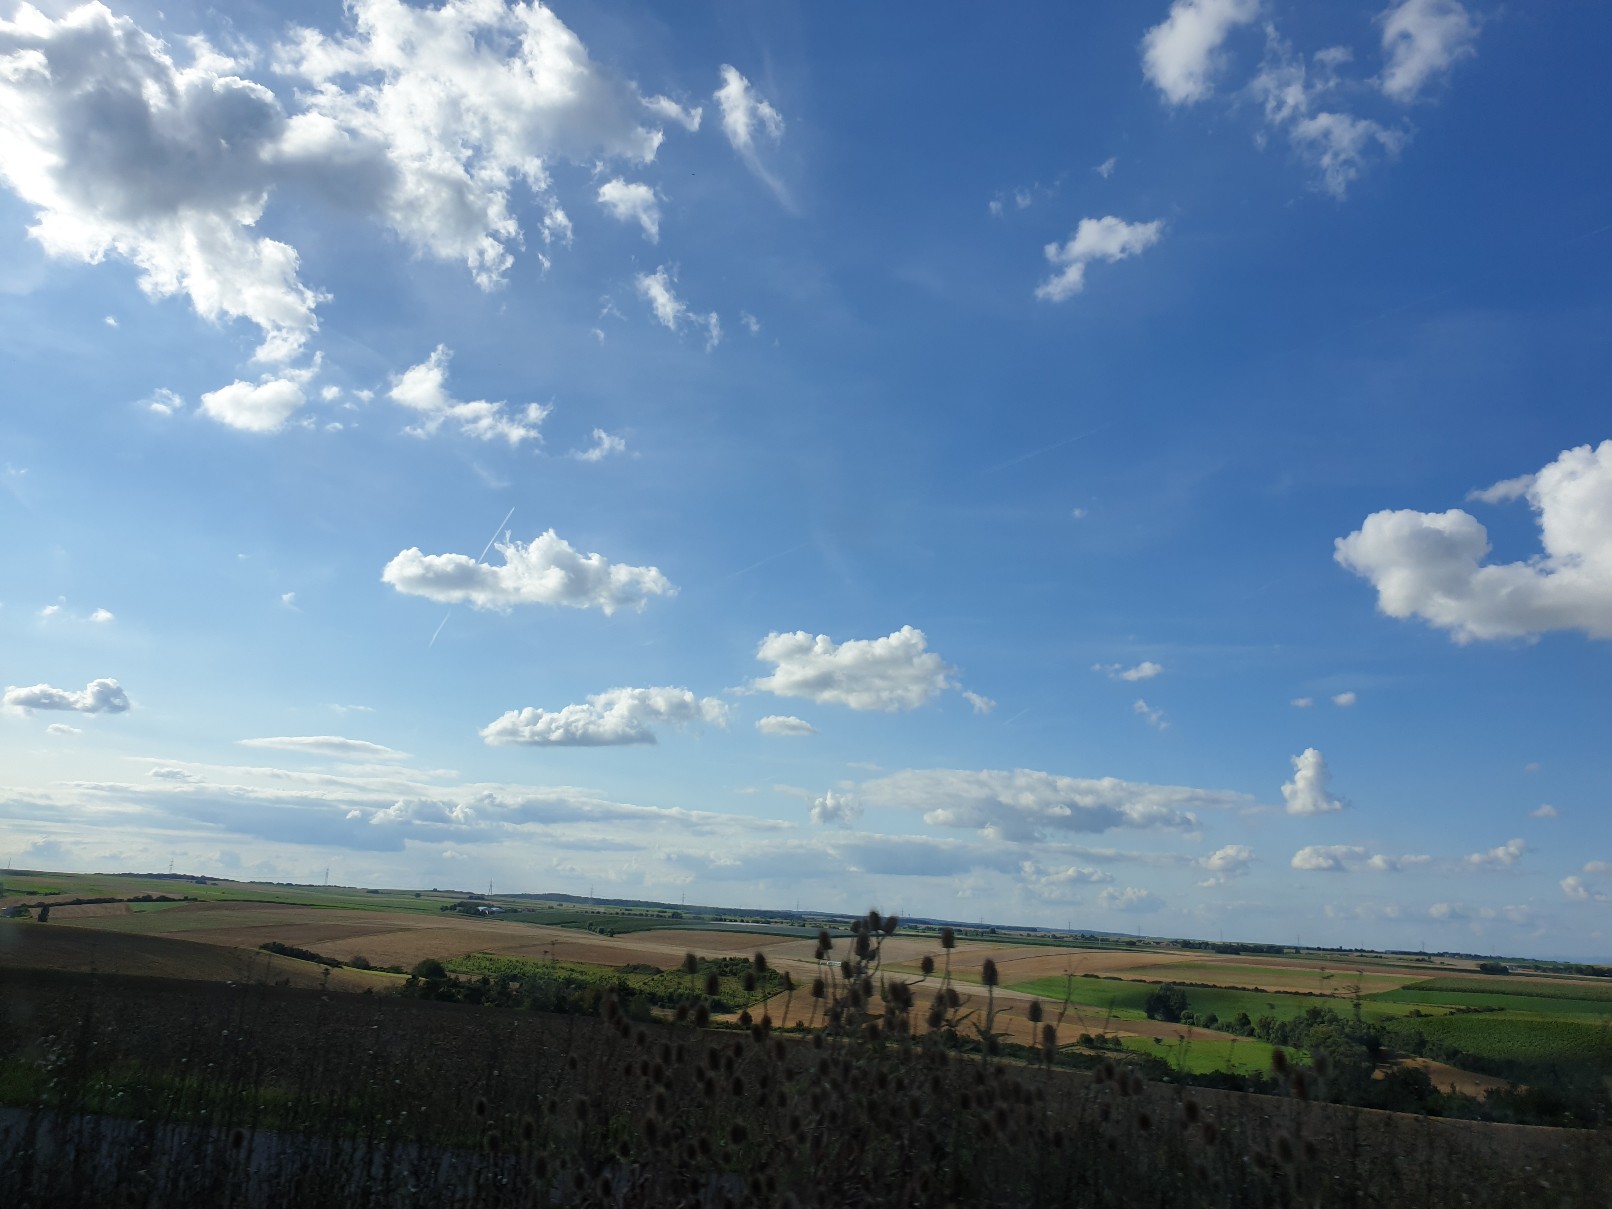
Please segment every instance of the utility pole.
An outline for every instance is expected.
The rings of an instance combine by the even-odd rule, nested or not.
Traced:
[[[328,888],[329,882],[330,867],[327,865],[324,872],[324,886]]]

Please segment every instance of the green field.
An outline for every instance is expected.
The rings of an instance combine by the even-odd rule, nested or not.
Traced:
[[[1397,993],[1423,992],[1454,993],[1472,996],[1469,1002],[1478,1002],[1477,996],[1495,997],[1495,1002],[1503,1003],[1516,996],[1555,1000],[1562,999],[1597,1002],[1612,1010],[1612,986],[1586,980],[1497,977],[1441,977],[1409,984]]]
[[[1460,1048],[1468,1053],[1493,1060],[1561,1064],[1579,1064],[1602,1071],[1612,1071],[1612,1027],[1579,1019],[1567,1019],[1536,1014],[1482,1013],[1440,1016],[1407,1021],[1405,1026],[1432,1038]]]
[[[1243,1074],[1262,1074],[1269,1071],[1275,1047],[1253,1038],[1211,1039],[1190,1039],[1157,1043],[1153,1038],[1127,1037],[1122,1040],[1127,1050],[1159,1059],[1168,1063],[1175,1069],[1194,1074],[1204,1074],[1221,1071]],[[1305,1060],[1304,1055],[1288,1050],[1289,1054],[1299,1061]]]
[[[1054,1004],[1061,1003],[1068,992],[1072,1000],[1071,1011],[1090,1021],[1094,1012],[1118,1020],[1145,1018],[1144,1005],[1156,984],[1083,976],[1067,979],[1059,975],[1013,985],[1012,989],[1042,997]],[[1253,1021],[1264,1015],[1289,1020],[1314,1007],[1326,1007],[1346,1016],[1352,1012],[1352,1002],[1346,997],[1254,991],[1234,988],[1183,986],[1191,1010],[1201,1018],[1211,1013],[1228,1022],[1244,1011]],[[1386,1002],[1379,997],[1364,999],[1362,1015],[1367,1019],[1389,1019],[1401,1017],[1416,1006],[1416,1002]]]

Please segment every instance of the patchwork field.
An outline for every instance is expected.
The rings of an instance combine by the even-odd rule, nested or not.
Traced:
[[[258,981],[362,991],[396,985],[394,975],[325,967],[259,951],[269,941],[338,959],[406,969],[427,958],[462,964],[478,955],[580,967],[676,969],[687,952],[706,957],[764,955],[772,968],[792,974],[801,989],[757,1006],[783,1025],[812,1020],[816,938],[813,928],[766,926],[754,930],[660,909],[626,909],[502,900],[509,913],[485,918],[446,909],[464,901],[460,892],[276,886],[98,875],[34,874],[11,877],[0,903],[52,902],[51,922],[44,928],[17,921],[0,930],[0,961],[21,967],[153,974],[213,981]],[[884,969],[917,981],[920,1002],[928,993],[919,976],[924,957],[950,970],[980,1024],[988,999],[981,981],[987,959],[998,967],[995,1028],[1014,1041],[1032,1042],[1029,1002],[1038,998],[1066,1043],[1085,1033],[1118,1037],[1128,1047],[1190,1070],[1261,1070],[1270,1062],[1270,1044],[1226,1031],[1238,1016],[1293,1021],[1316,1008],[1414,1030],[1429,1040],[1428,1056],[1460,1052],[1494,1062],[1577,1062],[1612,1073],[1612,986],[1603,980],[1554,974],[1481,975],[1474,960],[1363,954],[1220,955],[1154,943],[1110,949],[1040,942],[1030,938],[960,938],[948,956],[933,929],[901,931],[884,942]],[[1195,1024],[1148,1019],[1145,1001],[1165,981],[1183,989]],[[1414,1059],[1443,1082],[1481,1087],[1485,1077],[1427,1058]],[[67,904],[71,898],[181,897],[194,900]],[[850,940],[840,932],[830,958],[848,955]]]

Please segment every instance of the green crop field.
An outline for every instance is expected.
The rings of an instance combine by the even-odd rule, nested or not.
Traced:
[[[1446,1015],[1406,1021],[1402,1027],[1412,1029],[1472,1054],[1498,1060],[1566,1064],[1581,1064],[1603,1071],[1612,1071],[1612,1027],[1575,1019],[1507,1012]]]
[[[1497,1009],[1507,1012],[1527,1013],[1551,1016],[1588,1017],[1594,1019],[1612,1017],[1612,1002],[1572,998],[1475,992],[1430,990],[1417,987],[1385,993],[1375,998],[1374,1002],[1446,1009],[1473,1007]]]
[[[1275,1047],[1254,1038],[1166,1040],[1127,1036],[1123,1041],[1127,1050],[1157,1058],[1168,1063],[1176,1069],[1195,1074],[1223,1071],[1241,1074],[1261,1074],[1269,1071]],[[1289,1055],[1300,1061],[1307,1061],[1306,1055],[1290,1050]]]
[[[1301,1015],[1312,1007],[1329,1008],[1344,1016],[1352,1013],[1352,1003],[1347,997],[1265,992],[1232,988],[1183,986],[1191,1010],[1201,1018],[1211,1013],[1228,1022],[1244,1011],[1254,1020],[1264,1015],[1286,1020]],[[1090,1020],[1092,1012],[1110,1014],[1117,1020],[1144,1018],[1144,1003],[1156,987],[1152,984],[1083,976],[1070,979],[1054,976],[1013,985],[1013,989],[1059,1003],[1070,993],[1073,1008]],[[1380,997],[1364,999],[1362,1015],[1368,1019],[1388,1019],[1402,1017],[1414,1007],[1414,1003],[1380,1002]]]
[[[1440,977],[1410,984],[1399,989],[1398,994],[1425,992],[1454,993],[1484,997],[1498,1003],[1504,1003],[1517,996],[1545,999],[1561,999],[1597,1002],[1612,1010],[1612,986],[1587,980],[1498,977]],[[1476,997],[1468,1002],[1479,1002]]]

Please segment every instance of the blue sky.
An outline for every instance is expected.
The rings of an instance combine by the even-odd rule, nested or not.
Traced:
[[[530,6],[493,0],[347,4],[0,6],[0,754],[0,849],[15,867],[194,870],[235,877],[564,891],[718,903],[867,909],[1173,935],[1604,957],[1612,899],[1608,672],[1612,619],[1612,172],[1599,53],[1612,31],[1602,6],[1197,0],[991,12],[845,5]]]

